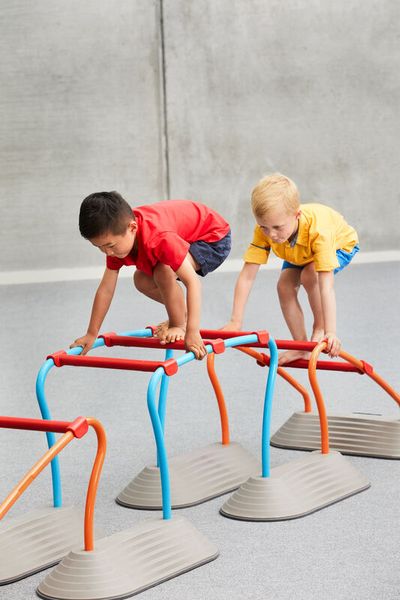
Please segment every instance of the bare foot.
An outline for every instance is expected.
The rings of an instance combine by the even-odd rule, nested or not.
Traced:
[[[155,334],[155,336],[161,339],[163,338],[165,334],[169,327],[169,321],[164,321],[157,325],[154,330]]]
[[[279,367],[299,359],[309,359],[310,353],[306,351],[294,350],[289,350],[279,354],[278,363]]]
[[[174,342],[179,341],[183,341],[185,337],[185,329],[182,327],[168,327],[163,331],[162,335],[157,335],[161,341],[161,344],[165,344]]]

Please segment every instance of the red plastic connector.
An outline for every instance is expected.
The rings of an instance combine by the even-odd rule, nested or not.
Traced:
[[[146,326],[145,329],[150,329],[152,333],[153,337],[155,334],[156,327],[151,325],[150,326]]]
[[[223,339],[219,338],[214,340],[209,340],[203,339],[204,344],[207,345],[207,344],[211,345],[213,350],[214,354],[220,354],[224,352],[225,350],[225,343]]]
[[[373,374],[374,370],[372,365],[363,360],[359,361],[362,363],[364,372],[370,376]]]
[[[76,419],[67,426],[66,430],[72,432],[75,438],[81,438],[87,433],[88,429],[88,424],[86,418],[82,417],[77,417]]]
[[[111,347],[114,345],[111,339],[112,336],[116,336],[117,335],[116,332],[107,332],[105,333],[98,336],[98,337],[103,339],[107,347]]]
[[[256,362],[260,367],[264,367],[268,365],[269,365],[269,356],[263,353],[261,353],[262,360],[261,361],[257,360]]]
[[[252,333],[256,335],[257,335],[258,341],[259,343],[263,345],[267,345],[269,341],[269,332],[265,330],[260,330],[262,331],[253,331]]]
[[[60,350],[58,351],[48,355],[45,360],[52,359],[54,364],[56,367],[60,367],[62,366],[61,357],[67,354],[65,350]]]
[[[178,370],[178,365],[176,360],[172,358],[167,360],[160,363],[160,365],[164,370],[166,374],[170,376],[176,374]]]

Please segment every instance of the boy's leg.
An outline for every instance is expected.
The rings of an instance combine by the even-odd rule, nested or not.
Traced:
[[[311,341],[316,341],[318,342],[322,340],[324,336],[324,324],[320,290],[318,280],[318,275],[315,269],[314,262],[311,262],[302,269],[300,281],[307,293],[310,306],[314,318]]]
[[[294,340],[300,340],[307,341],[307,336],[305,326],[304,315],[298,299],[298,293],[301,281],[301,269],[295,268],[285,268],[281,273],[277,286],[279,299],[282,312],[291,334]],[[284,352],[279,355],[279,365],[283,365],[297,359],[307,357],[307,352],[292,350]]]
[[[164,305],[168,304],[170,308],[168,314],[169,320],[158,325],[156,329],[156,336],[165,341],[168,334],[168,341],[184,340],[186,313],[185,301],[183,291],[176,279],[176,275],[168,265],[158,264],[154,270],[153,278],[136,269],[134,276],[134,282],[136,289],[148,297]]]

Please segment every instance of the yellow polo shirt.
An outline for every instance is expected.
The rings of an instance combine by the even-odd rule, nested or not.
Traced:
[[[342,215],[331,208],[321,204],[312,203],[308,204],[302,204],[296,243],[292,247],[288,241],[281,243],[274,243],[263,231],[259,225],[255,226],[253,239],[244,256],[244,261],[257,264],[266,264],[271,249],[279,257],[291,263],[299,266],[314,262],[316,271],[331,271],[339,266],[336,255],[336,250],[340,249],[350,252],[358,242],[358,237],[355,229],[346,222]]]

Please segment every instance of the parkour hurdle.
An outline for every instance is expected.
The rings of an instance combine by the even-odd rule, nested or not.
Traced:
[[[326,346],[325,341],[315,346],[308,363],[310,381],[318,407],[320,431],[321,449],[271,470],[269,460],[269,448],[270,444],[269,429],[272,406],[272,397],[268,396],[264,405],[262,449],[262,476],[251,477],[225,502],[219,511],[225,516],[239,520],[262,521],[285,520],[304,516],[367,489],[370,485],[369,481],[353,467],[353,465],[338,452],[330,450],[328,422],[323,400],[316,377],[317,357]],[[261,364],[267,363],[263,355],[242,347],[239,349],[253,356]],[[272,356],[268,360],[271,368],[277,369]]]
[[[180,516],[171,517],[171,488],[160,408],[157,404],[157,392],[164,375],[174,376],[179,368],[195,359],[193,352],[187,353],[177,359],[170,358],[163,361],[145,361],[72,355],[62,351],[51,355],[51,360],[60,365],[87,366],[100,368],[120,368],[152,372],[148,387],[147,401],[156,443],[160,477],[163,513],[162,518],[152,519],[130,529],[96,541],[96,546],[91,552],[72,550],[39,586],[37,592],[43,598],[54,600],[111,600],[127,597],[215,559],[218,555],[218,549],[192,526],[188,520]],[[207,353],[222,352],[225,348],[248,343],[258,343],[258,336],[254,334],[224,341],[206,342]],[[269,368],[266,394],[272,395],[275,373],[274,368]],[[268,343],[275,365],[277,362],[277,353],[273,343],[270,339]]]
[[[27,488],[50,462],[56,456],[75,438],[82,438],[91,426],[96,431],[98,447],[89,482],[84,519],[84,535],[82,531],[82,516],[81,511],[73,507],[37,509],[26,514],[0,523],[0,585],[8,584],[33,574],[57,563],[75,546],[81,547],[83,539],[86,552],[93,550],[94,544],[93,522],[94,518],[94,506],[97,489],[105,454],[106,439],[103,427],[96,419],[79,417],[72,422],[56,421],[0,416],[0,428],[41,431],[64,434],[54,444],[33,466],[8,495],[0,505],[0,519],[2,519]]]
[[[375,414],[367,414],[362,412],[354,414],[331,414],[327,416],[330,438],[330,447],[344,454],[389,459],[400,459],[400,420]],[[311,406],[304,395],[304,411],[297,411],[278,429],[271,439],[271,444],[277,447],[301,450],[316,450],[320,444],[320,429],[318,416],[312,413]],[[344,361],[316,361],[316,368],[322,370],[328,370],[352,373],[365,374],[386,392],[396,403],[400,406],[400,395],[374,370],[373,366],[363,360],[358,359],[342,350],[339,355]],[[303,369],[308,367],[308,360],[300,359],[285,365],[285,369],[289,367]],[[294,347],[292,341],[277,340],[278,349],[289,349]],[[300,349],[311,351],[317,344],[309,342],[303,342]],[[262,359],[267,365],[269,358],[264,354]],[[286,373],[282,368],[277,372]]]
[[[230,440],[227,412],[222,391],[213,368],[213,354],[225,351],[225,342],[216,339],[220,331],[211,329],[212,349],[208,355],[207,369],[218,403],[221,422],[221,441],[180,456],[173,457],[170,461],[170,471],[172,508],[189,506],[202,502],[235,489],[252,474],[256,474],[260,468],[260,462],[239,444]],[[44,390],[46,378],[52,367],[66,365],[135,370],[149,370],[146,365],[160,363],[149,361],[134,361],[130,359],[109,358],[89,356],[80,357],[81,347],[66,351],[57,352],[49,356],[39,372],[37,380],[37,396],[43,418],[51,418]],[[147,509],[161,509],[161,492],[159,466],[158,464],[145,467],[120,493],[117,498],[118,503],[127,507]],[[94,346],[118,346],[160,349],[166,349],[165,362],[169,365],[174,365],[173,350],[184,350],[184,344],[179,342],[162,346],[159,339],[152,337],[152,328],[122,334],[108,333],[101,335]],[[165,371],[161,380],[158,407],[159,418],[164,432],[168,382],[171,371]],[[61,481],[58,463],[52,469],[54,500],[56,506],[61,502]],[[269,343],[267,332],[250,333],[250,344],[260,348],[266,348]],[[237,345],[247,337],[240,334],[232,341],[226,342],[226,347]],[[53,443],[50,437],[49,444]]]

